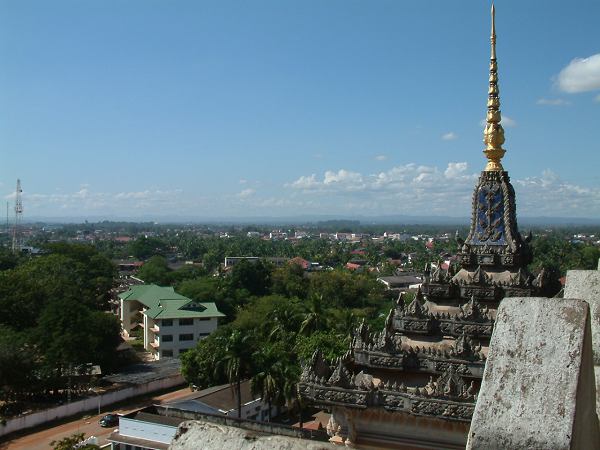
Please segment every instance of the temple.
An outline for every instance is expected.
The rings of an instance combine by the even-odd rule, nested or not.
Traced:
[[[538,295],[543,291],[544,273],[534,278],[527,269],[532,257],[528,239],[519,234],[516,216],[515,194],[508,175],[500,162],[506,151],[502,146],[505,140],[501,120],[496,53],[495,11],[492,5],[491,48],[488,100],[483,152],[488,161],[473,192],[471,225],[468,236],[463,241],[458,235],[460,267],[443,270],[440,264],[433,270],[427,266],[423,287],[409,303],[401,294],[388,314],[383,330],[371,330],[364,322],[356,330],[350,347],[344,356],[333,362],[326,362],[318,350],[304,368],[299,385],[300,394],[313,405],[326,408],[332,413],[328,428],[332,442],[366,448],[422,448],[439,449],[464,448],[482,377],[499,301],[506,296],[523,297]]]

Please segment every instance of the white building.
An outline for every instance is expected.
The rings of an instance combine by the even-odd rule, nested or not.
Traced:
[[[111,450],[167,450],[176,433],[178,425],[186,420],[195,419],[201,419],[207,416],[227,416],[237,418],[237,399],[229,384],[208,388],[187,399],[149,407],[119,417],[119,427],[107,438],[111,445]],[[267,421],[269,416],[268,405],[262,402],[260,395],[251,394],[250,381],[241,382],[242,420]],[[271,416],[275,416],[280,412],[278,407],[272,406]],[[199,442],[198,448],[202,448]]]
[[[121,306],[120,310],[123,333],[128,337],[133,328],[140,326],[143,330],[144,349],[152,353],[157,360],[166,357],[177,357],[187,350],[195,346],[198,341],[204,338],[218,327],[218,317],[225,317],[222,313],[218,311],[215,304],[211,302],[196,302],[175,292],[172,287],[162,287],[155,285],[137,285],[119,295]]]

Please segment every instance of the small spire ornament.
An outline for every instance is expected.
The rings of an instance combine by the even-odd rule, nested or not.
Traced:
[[[487,146],[483,151],[488,160],[485,171],[504,171],[503,167],[500,161],[504,155],[506,151],[501,145],[505,142],[503,126],[500,123],[501,119],[497,69],[496,50],[495,17],[495,8],[492,3],[491,14],[491,52],[490,65],[489,86],[487,107],[486,124],[484,132],[484,142]]]

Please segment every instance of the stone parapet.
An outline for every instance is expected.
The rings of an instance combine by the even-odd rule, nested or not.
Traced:
[[[591,324],[593,356],[595,365],[600,365],[600,270],[569,270],[567,273],[564,296],[567,298],[575,298],[583,300],[589,303],[591,312]]]
[[[504,299],[499,308],[486,366],[468,437],[467,450],[568,449],[600,449],[600,438],[596,411],[589,308],[585,301],[574,299],[526,298],[516,297]]]

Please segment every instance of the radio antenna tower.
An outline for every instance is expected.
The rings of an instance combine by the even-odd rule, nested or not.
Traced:
[[[15,202],[15,220],[13,232],[12,247],[12,251],[15,253],[20,253],[21,249],[21,238],[20,227],[22,218],[23,210],[21,194],[22,192],[20,179],[17,179],[16,191]]]

